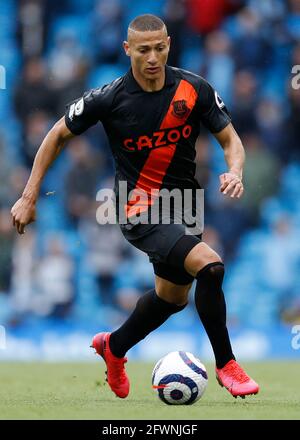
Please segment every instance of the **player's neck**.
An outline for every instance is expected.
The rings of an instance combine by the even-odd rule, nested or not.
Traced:
[[[140,75],[132,69],[132,71],[134,78],[139,85],[144,91],[149,92],[155,92],[160,90],[164,87],[165,81],[165,70],[163,70],[159,78],[152,80],[145,79],[145,78]]]

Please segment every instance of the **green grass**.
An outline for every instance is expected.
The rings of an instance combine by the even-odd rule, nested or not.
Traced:
[[[244,400],[234,398],[223,388],[219,387],[215,379],[213,365],[207,365],[209,378],[208,388],[201,400],[190,406],[168,406],[160,401],[151,387],[151,375],[153,364],[129,362],[127,369],[131,379],[131,392],[127,399],[118,399],[110,390],[104,379],[104,362],[90,364],[6,363],[0,363],[1,392],[0,405],[0,419],[118,419],[171,420],[188,419],[192,420],[211,419],[300,419],[299,370],[299,362],[242,363],[246,370],[261,385],[261,392],[256,396],[250,396]]]

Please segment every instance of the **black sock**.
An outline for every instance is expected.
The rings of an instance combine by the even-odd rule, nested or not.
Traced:
[[[217,368],[222,368],[230,360],[235,358],[233,354],[226,324],[226,307],[224,295],[222,288],[222,284],[224,275],[224,265],[220,262],[215,262],[207,265],[199,271],[196,277],[197,283],[195,293],[195,301],[197,310],[204,327],[209,338],[214,352]]]
[[[129,349],[147,336],[151,332],[161,325],[173,314],[182,310],[186,305],[179,306],[175,304],[167,302],[159,297],[157,295],[154,289],[145,294],[138,300],[135,308],[125,323],[117,330],[111,333],[109,342],[112,353],[118,357],[123,357]]]

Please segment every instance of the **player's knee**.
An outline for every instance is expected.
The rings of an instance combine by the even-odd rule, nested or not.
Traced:
[[[225,271],[224,270],[224,265],[222,261],[216,261],[218,262],[213,262],[208,264],[205,266],[197,273],[196,278],[201,281],[208,282],[210,281],[214,283],[221,284],[222,284],[224,276]]]
[[[192,276],[197,277],[197,275],[201,270],[206,268],[209,264],[218,262],[223,263],[219,255],[205,243],[201,242],[193,248],[187,256],[185,260],[185,268]]]

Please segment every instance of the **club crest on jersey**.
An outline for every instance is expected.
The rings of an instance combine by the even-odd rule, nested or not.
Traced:
[[[185,100],[177,100],[172,103],[173,107],[173,112],[172,110],[173,115],[180,119],[186,117],[190,111],[190,110],[187,105],[187,101]]]

